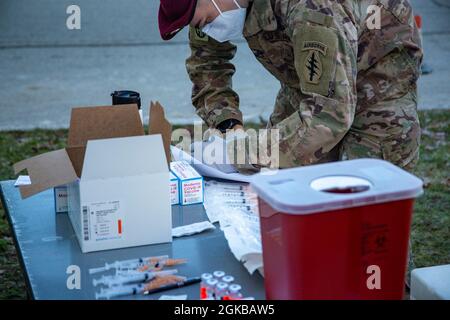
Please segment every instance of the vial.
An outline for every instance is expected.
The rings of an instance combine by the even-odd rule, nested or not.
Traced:
[[[222,277],[221,281],[227,283],[229,285],[233,283],[235,279],[234,278],[233,276],[229,275],[224,275],[226,276]]]
[[[229,296],[231,300],[238,300],[242,299],[242,295],[240,291],[241,291],[242,287],[238,284],[230,284],[228,288]]]
[[[228,295],[228,284],[224,282],[218,282],[216,286],[216,299],[221,300]]]
[[[203,273],[201,276],[201,286],[206,286],[206,284],[208,280],[213,278],[213,275],[209,273]]]
[[[207,281],[211,279],[213,279],[213,275],[209,273],[204,273],[201,275],[200,292],[200,299],[204,300],[209,298],[208,294],[208,286]]]
[[[214,277],[219,280],[220,279],[224,276],[225,276],[225,272],[221,271],[214,271],[213,274]]]
[[[216,286],[219,280],[212,278],[208,280],[207,279],[206,285],[207,283],[206,294],[208,298],[211,298],[216,299],[216,295],[215,290],[216,292]]]

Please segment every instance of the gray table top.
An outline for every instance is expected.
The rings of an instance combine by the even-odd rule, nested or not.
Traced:
[[[107,262],[150,256],[168,255],[175,258],[188,258],[187,264],[177,266],[178,274],[189,277],[200,276],[201,273],[222,270],[234,276],[236,280],[243,288],[242,293],[246,296],[252,296],[258,299],[264,299],[264,287],[263,278],[257,273],[250,275],[244,267],[232,254],[222,232],[218,226],[215,230],[188,237],[177,238],[171,243],[96,252],[82,254],[67,214],[55,214],[54,205],[53,190],[49,190],[24,200],[21,199],[18,189],[14,187],[14,181],[1,181],[0,189],[5,210],[10,223],[28,286],[30,295],[35,299],[95,299],[95,292],[100,290],[92,285],[93,277],[97,278],[103,274],[89,275],[88,269],[102,266]],[[172,206],[173,227],[208,220],[202,205],[192,205],[190,206]],[[130,299],[157,299],[162,295],[176,295],[187,294],[189,299],[199,299],[199,284],[146,296],[141,295],[126,297]],[[70,265],[79,266],[81,271],[81,289],[67,289],[67,281],[70,275],[65,272]]]

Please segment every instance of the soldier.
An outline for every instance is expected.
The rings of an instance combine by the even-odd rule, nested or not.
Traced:
[[[409,0],[177,0],[160,0],[159,25],[162,38],[168,40],[184,27],[190,24],[189,36],[191,55],[186,62],[187,71],[193,84],[192,101],[199,115],[209,127],[222,130],[242,127],[243,119],[239,107],[239,97],[232,87],[232,79],[235,69],[230,61],[236,53],[236,46],[229,41],[243,34],[255,56],[269,72],[279,80],[281,86],[267,127],[280,129],[279,147],[281,168],[345,159],[367,157],[384,159],[408,170],[412,169],[418,160],[420,133],[420,126],[417,113],[417,85],[422,57],[421,42]]]

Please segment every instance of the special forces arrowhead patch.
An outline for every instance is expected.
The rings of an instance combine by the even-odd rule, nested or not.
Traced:
[[[333,83],[336,72],[337,59],[336,58],[336,51],[338,47],[338,37],[334,29],[322,26],[310,25],[303,25],[294,32],[293,39],[294,43],[295,65],[296,70],[299,77],[301,90],[305,94],[317,94],[328,97],[333,93]]]
[[[313,84],[319,84],[322,76],[323,70],[322,59],[321,55],[325,57],[328,49],[326,45],[320,42],[316,41],[303,41],[302,51],[309,51],[304,63],[303,70],[304,76],[307,82]]]

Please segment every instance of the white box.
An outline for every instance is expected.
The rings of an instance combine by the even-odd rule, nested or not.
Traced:
[[[165,118],[162,106],[158,103],[151,103],[149,135],[146,135],[136,105],[86,107],[72,108],[67,147],[39,155],[14,163],[15,174],[27,169],[32,183],[18,186],[23,200],[45,190],[63,185],[67,185],[68,214],[83,253],[88,252],[168,242],[172,241],[172,225],[170,200],[168,158],[170,154],[170,137],[171,127]]]
[[[442,265],[422,268],[414,269],[411,274],[411,295],[410,293],[411,300],[450,300],[450,264],[448,265]]]
[[[180,199],[179,190],[179,180],[171,171],[170,174],[170,193],[171,205],[174,205],[179,204]]]
[[[188,162],[184,161],[176,161],[170,163],[170,168],[172,172],[179,180],[180,199],[179,201],[181,205],[187,205],[194,204],[203,203],[204,192],[203,178]]]
[[[168,179],[169,175],[161,135],[142,136],[88,141],[81,178],[77,181],[70,183],[68,189],[68,198],[69,216],[83,252],[88,252],[168,242],[172,240],[171,232],[172,225],[170,199]]]
[[[58,213],[67,213],[68,211],[67,190],[67,186],[63,185],[64,186],[59,186],[54,188],[54,194],[55,212]]]
[[[54,187],[54,193],[55,213],[67,213],[68,211],[67,188],[66,184],[62,186]],[[169,172],[170,176],[170,193],[171,205],[179,204],[179,181],[177,177],[171,172]]]

